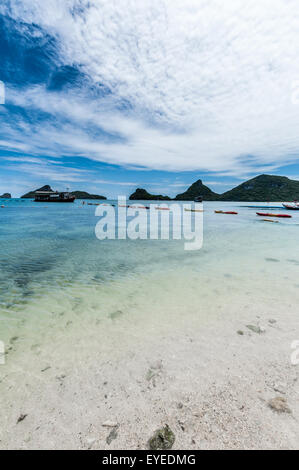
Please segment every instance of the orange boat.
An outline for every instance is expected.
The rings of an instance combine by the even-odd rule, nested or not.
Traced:
[[[192,209],[184,208],[184,211],[195,212],[203,212],[203,210],[201,209]]]
[[[282,214],[266,213],[262,213],[258,212],[256,213],[258,216],[269,217],[274,217],[287,218],[291,218],[292,216],[288,214]]]

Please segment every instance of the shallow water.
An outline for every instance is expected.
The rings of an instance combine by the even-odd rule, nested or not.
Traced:
[[[275,223],[263,222],[256,214],[256,210],[245,207],[252,204],[205,202],[203,220],[204,228],[204,242],[201,250],[188,252],[184,250],[184,240],[98,240],[95,235],[95,226],[98,220],[95,214],[95,206],[83,205],[81,200],[71,204],[37,204],[30,200],[13,199],[2,202],[6,207],[0,209],[0,339],[7,341],[11,335],[34,328],[39,329],[47,326],[49,320],[65,316],[69,322],[81,314],[80,324],[105,317],[114,320],[121,317],[129,321],[131,312],[138,311],[142,315],[149,315],[152,308],[164,315],[184,315],[187,320],[197,310],[209,315],[224,305],[227,309],[242,298],[245,305],[266,305],[277,302],[287,305],[299,301],[299,254],[298,245],[299,213],[291,213],[292,218]],[[239,215],[223,215],[213,213],[217,208],[238,211]]]

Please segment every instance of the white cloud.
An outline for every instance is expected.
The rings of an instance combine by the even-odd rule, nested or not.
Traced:
[[[184,170],[207,170],[235,175],[244,174],[256,169],[273,168],[298,159],[299,149],[299,106],[292,104],[292,81],[299,79],[299,13],[297,0],[251,0],[244,4],[244,0],[232,0],[224,2],[219,0],[124,0],[117,2],[106,0],[49,0],[45,2],[34,0],[11,0],[11,14],[15,19],[37,23],[58,39],[62,64],[79,64],[94,83],[101,83],[112,90],[112,97],[96,102],[82,96],[50,93],[40,87],[29,89],[22,95],[11,92],[11,101],[29,109],[39,108],[65,121],[63,125],[50,122],[41,126],[27,124],[20,130],[6,128],[9,138],[7,147],[23,148],[37,154],[43,152],[49,155],[83,155],[96,160],[128,166],[143,165],[149,168],[179,171]],[[99,126],[107,132],[120,136],[121,140],[112,142],[100,135],[91,134],[90,126]],[[132,111],[124,113],[115,110],[124,101],[131,103]]]
[[[18,158],[10,157],[0,157],[9,162],[13,162],[13,166],[9,163],[3,166],[3,169],[9,170],[13,169],[14,171],[27,174],[52,181],[71,182],[89,182],[92,174],[92,171],[65,166],[67,167],[62,166],[58,168],[55,166],[56,162],[50,162],[45,160],[33,159],[25,157]]]

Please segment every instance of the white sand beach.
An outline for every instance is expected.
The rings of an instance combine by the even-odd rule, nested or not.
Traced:
[[[293,286],[293,298],[278,300],[279,282],[265,278],[264,289],[258,281],[244,275],[242,285],[246,285],[247,293],[237,288],[239,280],[225,276],[223,285],[215,275],[213,283],[206,279],[206,290],[199,296],[197,286],[203,279],[195,271],[192,277],[182,269],[179,275],[144,276],[121,284],[113,283],[108,287],[93,288],[80,293],[86,299],[84,315],[80,307],[80,300],[68,299],[63,306],[55,304],[55,295],[40,304],[30,305],[31,316],[21,321],[15,317],[15,326],[11,328],[6,365],[1,367],[1,427],[0,448],[9,449],[148,449],[148,440],[156,429],[168,424],[176,438],[173,449],[298,449],[299,437],[298,366],[291,364],[291,343],[298,337],[298,285]],[[269,407],[269,400],[279,396],[285,399],[290,412],[278,412]],[[54,307],[45,320],[39,313],[50,304]],[[252,332],[246,325],[260,326],[261,333]],[[98,304],[99,293],[105,308]],[[107,439],[113,429],[112,440]]]

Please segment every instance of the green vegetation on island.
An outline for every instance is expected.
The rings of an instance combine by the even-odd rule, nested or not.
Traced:
[[[104,196],[100,195],[89,194],[88,192],[82,191],[73,191],[69,193],[77,198],[75,199],[93,199],[104,200],[108,199]]]
[[[224,201],[246,201],[250,202],[285,201],[299,200],[299,181],[290,179],[286,177],[271,175],[260,175],[247,181],[221,195],[220,199]]]
[[[138,187],[134,193],[130,195],[129,199],[132,200],[170,200],[172,199],[167,196],[159,195],[155,195],[148,193],[145,189],[139,188]]]
[[[0,198],[6,199],[10,199],[12,197],[10,193],[5,193],[1,195],[0,194]]]
[[[174,198],[177,200],[183,200],[187,201],[189,200],[193,200],[197,197],[202,196],[204,200],[208,201],[219,200],[219,195],[203,184],[201,179],[199,179],[188,188],[184,193],[179,194]]]
[[[25,198],[34,199],[35,197],[35,193],[38,191],[53,191],[51,187],[48,185],[44,185],[44,186],[40,188],[33,191],[31,191],[27,193],[22,196],[21,197],[21,198]]]
[[[260,202],[275,201],[279,202],[288,201],[299,200],[299,181],[290,179],[286,177],[273,175],[264,175],[264,174],[253,178],[222,194],[217,194],[212,191],[199,180],[194,183],[183,193],[176,196],[175,200],[194,200],[197,196],[202,196],[204,201],[235,201]]]

